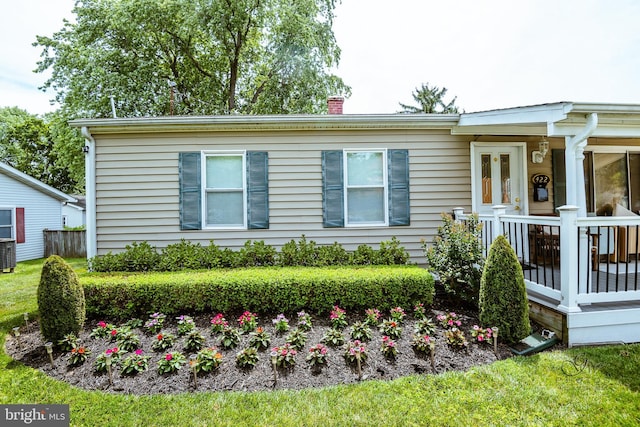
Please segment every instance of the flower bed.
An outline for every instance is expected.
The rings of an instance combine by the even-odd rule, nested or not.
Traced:
[[[35,323],[20,335],[20,345],[12,338],[8,339],[7,350],[12,357],[51,376],[85,389],[137,394],[174,393],[193,391],[203,391],[247,391],[281,389],[297,389],[358,382],[361,375],[361,380],[380,379],[384,380],[417,373],[422,374],[466,369],[471,366],[490,363],[498,360],[489,341],[479,341],[471,334],[478,322],[475,313],[456,313],[461,323],[459,327],[470,343],[464,348],[448,345],[445,334],[448,329],[435,321],[437,316],[448,312],[426,309],[426,316],[434,321],[435,330],[428,341],[416,339],[415,328],[420,325],[416,317],[408,314],[403,318],[400,336],[392,339],[395,356],[391,354],[388,335],[380,331],[380,326],[392,317],[390,311],[381,311],[378,321],[369,321],[371,328],[371,339],[366,342],[366,360],[362,361],[360,369],[345,354],[354,341],[350,335],[353,324],[367,321],[366,313],[352,313],[347,310],[345,315],[347,326],[340,331],[345,341],[336,347],[322,340],[332,328],[331,315],[308,317],[307,321],[313,325],[310,330],[300,330],[293,321],[287,334],[277,334],[272,320],[277,316],[255,313],[255,331],[241,334],[237,346],[227,349],[220,345],[223,336],[221,332],[212,332],[212,321],[217,313],[195,316],[193,333],[198,333],[205,338],[202,350],[185,351],[189,335],[179,335],[179,321],[173,316],[167,316],[162,330],[155,334],[145,329],[143,321],[128,322],[128,325],[93,322],[87,325],[75,344],[89,351],[85,362],[70,364],[71,352],[54,351],[54,368],[50,363]],[[105,358],[119,345],[109,334],[102,331],[107,324],[139,338],[141,351],[121,354],[111,360],[112,384],[106,371]],[[256,352],[243,353],[238,363],[238,354],[251,347],[251,341],[257,342],[255,333],[268,334],[270,338],[269,346],[259,345]],[[245,312],[222,314],[229,324],[228,328],[241,329],[239,319],[248,320]],[[154,351],[159,335],[175,337],[171,346]],[[137,356],[146,365],[146,369],[133,369],[133,361],[128,363],[128,372],[124,372],[123,367],[128,358]],[[297,340],[292,344],[286,344],[295,330],[305,334],[304,345]],[[509,357],[510,353],[506,347],[499,345],[499,358]],[[431,365],[429,350],[435,338],[434,370]],[[297,313],[284,313],[289,320],[298,318]],[[195,362],[202,363],[202,369],[196,369]],[[281,359],[272,360],[274,351]],[[302,345],[292,353],[293,345]],[[414,313],[412,309],[405,309],[405,313]],[[96,372],[96,359],[100,368]],[[197,377],[194,383],[194,368]]]

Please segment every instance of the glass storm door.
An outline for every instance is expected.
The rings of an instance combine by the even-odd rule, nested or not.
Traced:
[[[510,146],[491,146],[475,145],[473,150],[474,172],[474,186],[473,190],[474,196],[474,211],[483,214],[493,213],[492,206],[497,205],[504,205],[508,214],[525,214],[523,200],[526,195],[523,185],[524,180],[520,174],[524,175],[521,154],[522,147]]]

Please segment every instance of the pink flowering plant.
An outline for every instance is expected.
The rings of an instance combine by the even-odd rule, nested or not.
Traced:
[[[390,318],[401,324],[406,316],[406,314],[404,310],[400,307],[395,307],[390,310]]]
[[[283,344],[285,345],[273,348],[271,354],[272,360],[275,360],[276,367],[285,368],[292,368],[295,364],[295,357],[297,354],[298,350],[288,343]]]
[[[265,331],[263,327],[257,327],[255,331],[250,333],[249,346],[256,348],[258,350],[266,350],[270,345],[271,341],[271,337],[269,333]]]
[[[144,326],[149,333],[154,334],[158,333],[163,327],[166,317],[163,313],[157,312],[150,315],[150,319],[146,322]]]
[[[358,340],[353,340],[355,341],[351,341],[347,344],[347,348],[344,354],[346,361],[351,364],[359,362],[362,363],[366,362],[368,356],[367,349],[365,344]]]
[[[383,355],[387,358],[392,359],[396,357],[398,353],[397,348],[397,343],[388,336],[383,336],[382,338],[381,351]]]
[[[216,348],[210,347],[211,348],[206,348],[199,351],[196,356],[196,368],[197,372],[203,372],[207,373],[212,372],[218,369],[222,362],[223,358],[222,354],[218,352]]]
[[[377,326],[380,318],[381,314],[379,310],[375,308],[370,308],[365,310],[365,323],[373,327]]]
[[[331,324],[333,329],[341,330],[345,328],[347,325],[346,315],[346,311],[340,308],[339,306],[335,305],[330,313],[330,318]]]
[[[96,328],[92,329],[92,332],[90,333],[90,337],[99,339],[103,339],[110,338],[110,331],[116,327],[103,321],[98,321]]]
[[[192,316],[182,315],[176,318],[177,322],[177,330],[179,336],[183,336],[188,334],[195,329],[195,324]]]
[[[326,346],[320,343],[310,348],[306,358],[306,360],[312,368],[320,368],[328,363],[327,362],[328,350]]]
[[[152,349],[157,352],[163,352],[174,346],[175,336],[171,334],[165,333],[159,333],[156,337],[156,341],[152,344]]]
[[[77,366],[82,364],[87,361],[87,357],[92,353],[87,347],[83,346],[74,346],[71,350],[70,357],[68,362],[69,366]]]
[[[285,316],[283,313],[281,313],[277,315],[275,319],[271,319],[274,326],[276,333],[281,334],[282,334],[288,331],[290,327],[289,325],[289,321]]]
[[[148,363],[150,356],[143,355],[143,349],[136,349],[135,352],[122,361],[122,366],[121,371],[122,375],[134,375],[138,373],[142,373],[148,369]]]
[[[426,317],[426,308],[425,308],[423,303],[419,302],[414,307],[413,314],[414,312],[414,317],[417,319],[425,319]]]
[[[464,334],[464,332],[456,327],[451,328],[445,331],[445,337],[449,346],[456,348],[468,348],[468,342]]]
[[[167,374],[176,372],[182,368],[186,363],[186,357],[182,353],[178,352],[172,352],[167,354],[157,362],[159,374]]]
[[[259,360],[259,356],[256,348],[249,347],[244,349],[237,353],[236,358],[236,363],[239,368],[245,369],[249,369],[255,367]]]
[[[253,313],[249,311],[245,311],[238,319],[239,324],[241,329],[244,333],[249,333],[255,330],[257,326],[257,314]]]
[[[439,314],[436,318],[442,327],[447,328],[460,327],[462,323],[459,317],[459,315],[454,312],[450,312],[445,314]]]
[[[225,327],[228,327],[229,325],[227,321],[224,317],[222,313],[218,313],[217,315],[212,318],[210,322],[211,324],[211,333],[214,334],[221,333]]]
[[[304,311],[302,311],[297,313],[297,317],[298,319],[297,324],[297,328],[303,331],[307,332],[311,330],[312,326],[312,320],[310,315]]]
[[[127,353],[118,347],[113,347],[106,350],[97,357],[94,363],[94,369],[96,373],[102,373],[107,372],[107,357],[111,357],[111,364],[115,365],[119,363],[123,354]]]
[[[481,343],[484,342],[491,344],[493,341],[493,330],[490,328],[482,328],[478,325],[474,325],[470,331],[472,336],[476,341]]]
[[[382,322],[379,328],[379,330],[382,334],[390,337],[394,339],[398,339],[402,333],[402,329],[398,321],[391,319],[387,319]]]
[[[429,353],[435,349],[436,341],[432,336],[428,335],[414,335],[411,344],[415,351],[423,353]]]

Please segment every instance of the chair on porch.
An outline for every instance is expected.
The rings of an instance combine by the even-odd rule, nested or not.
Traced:
[[[531,262],[537,264],[559,266],[560,262],[560,238],[559,227],[555,226],[535,225],[531,224],[529,228],[529,234],[530,256]]]

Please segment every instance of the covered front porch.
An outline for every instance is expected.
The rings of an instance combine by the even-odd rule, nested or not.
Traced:
[[[500,234],[505,235],[514,249],[522,265],[527,291],[532,307],[532,318],[556,332],[568,346],[606,343],[621,343],[640,342],[640,248],[640,217],[578,217],[578,208],[574,206],[562,206],[559,217],[508,215],[504,206],[496,205],[492,215],[480,215],[480,220],[483,224],[482,242],[487,253],[493,240]],[[462,208],[455,208],[454,213],[456,220],[463,220],[467,217]]]

